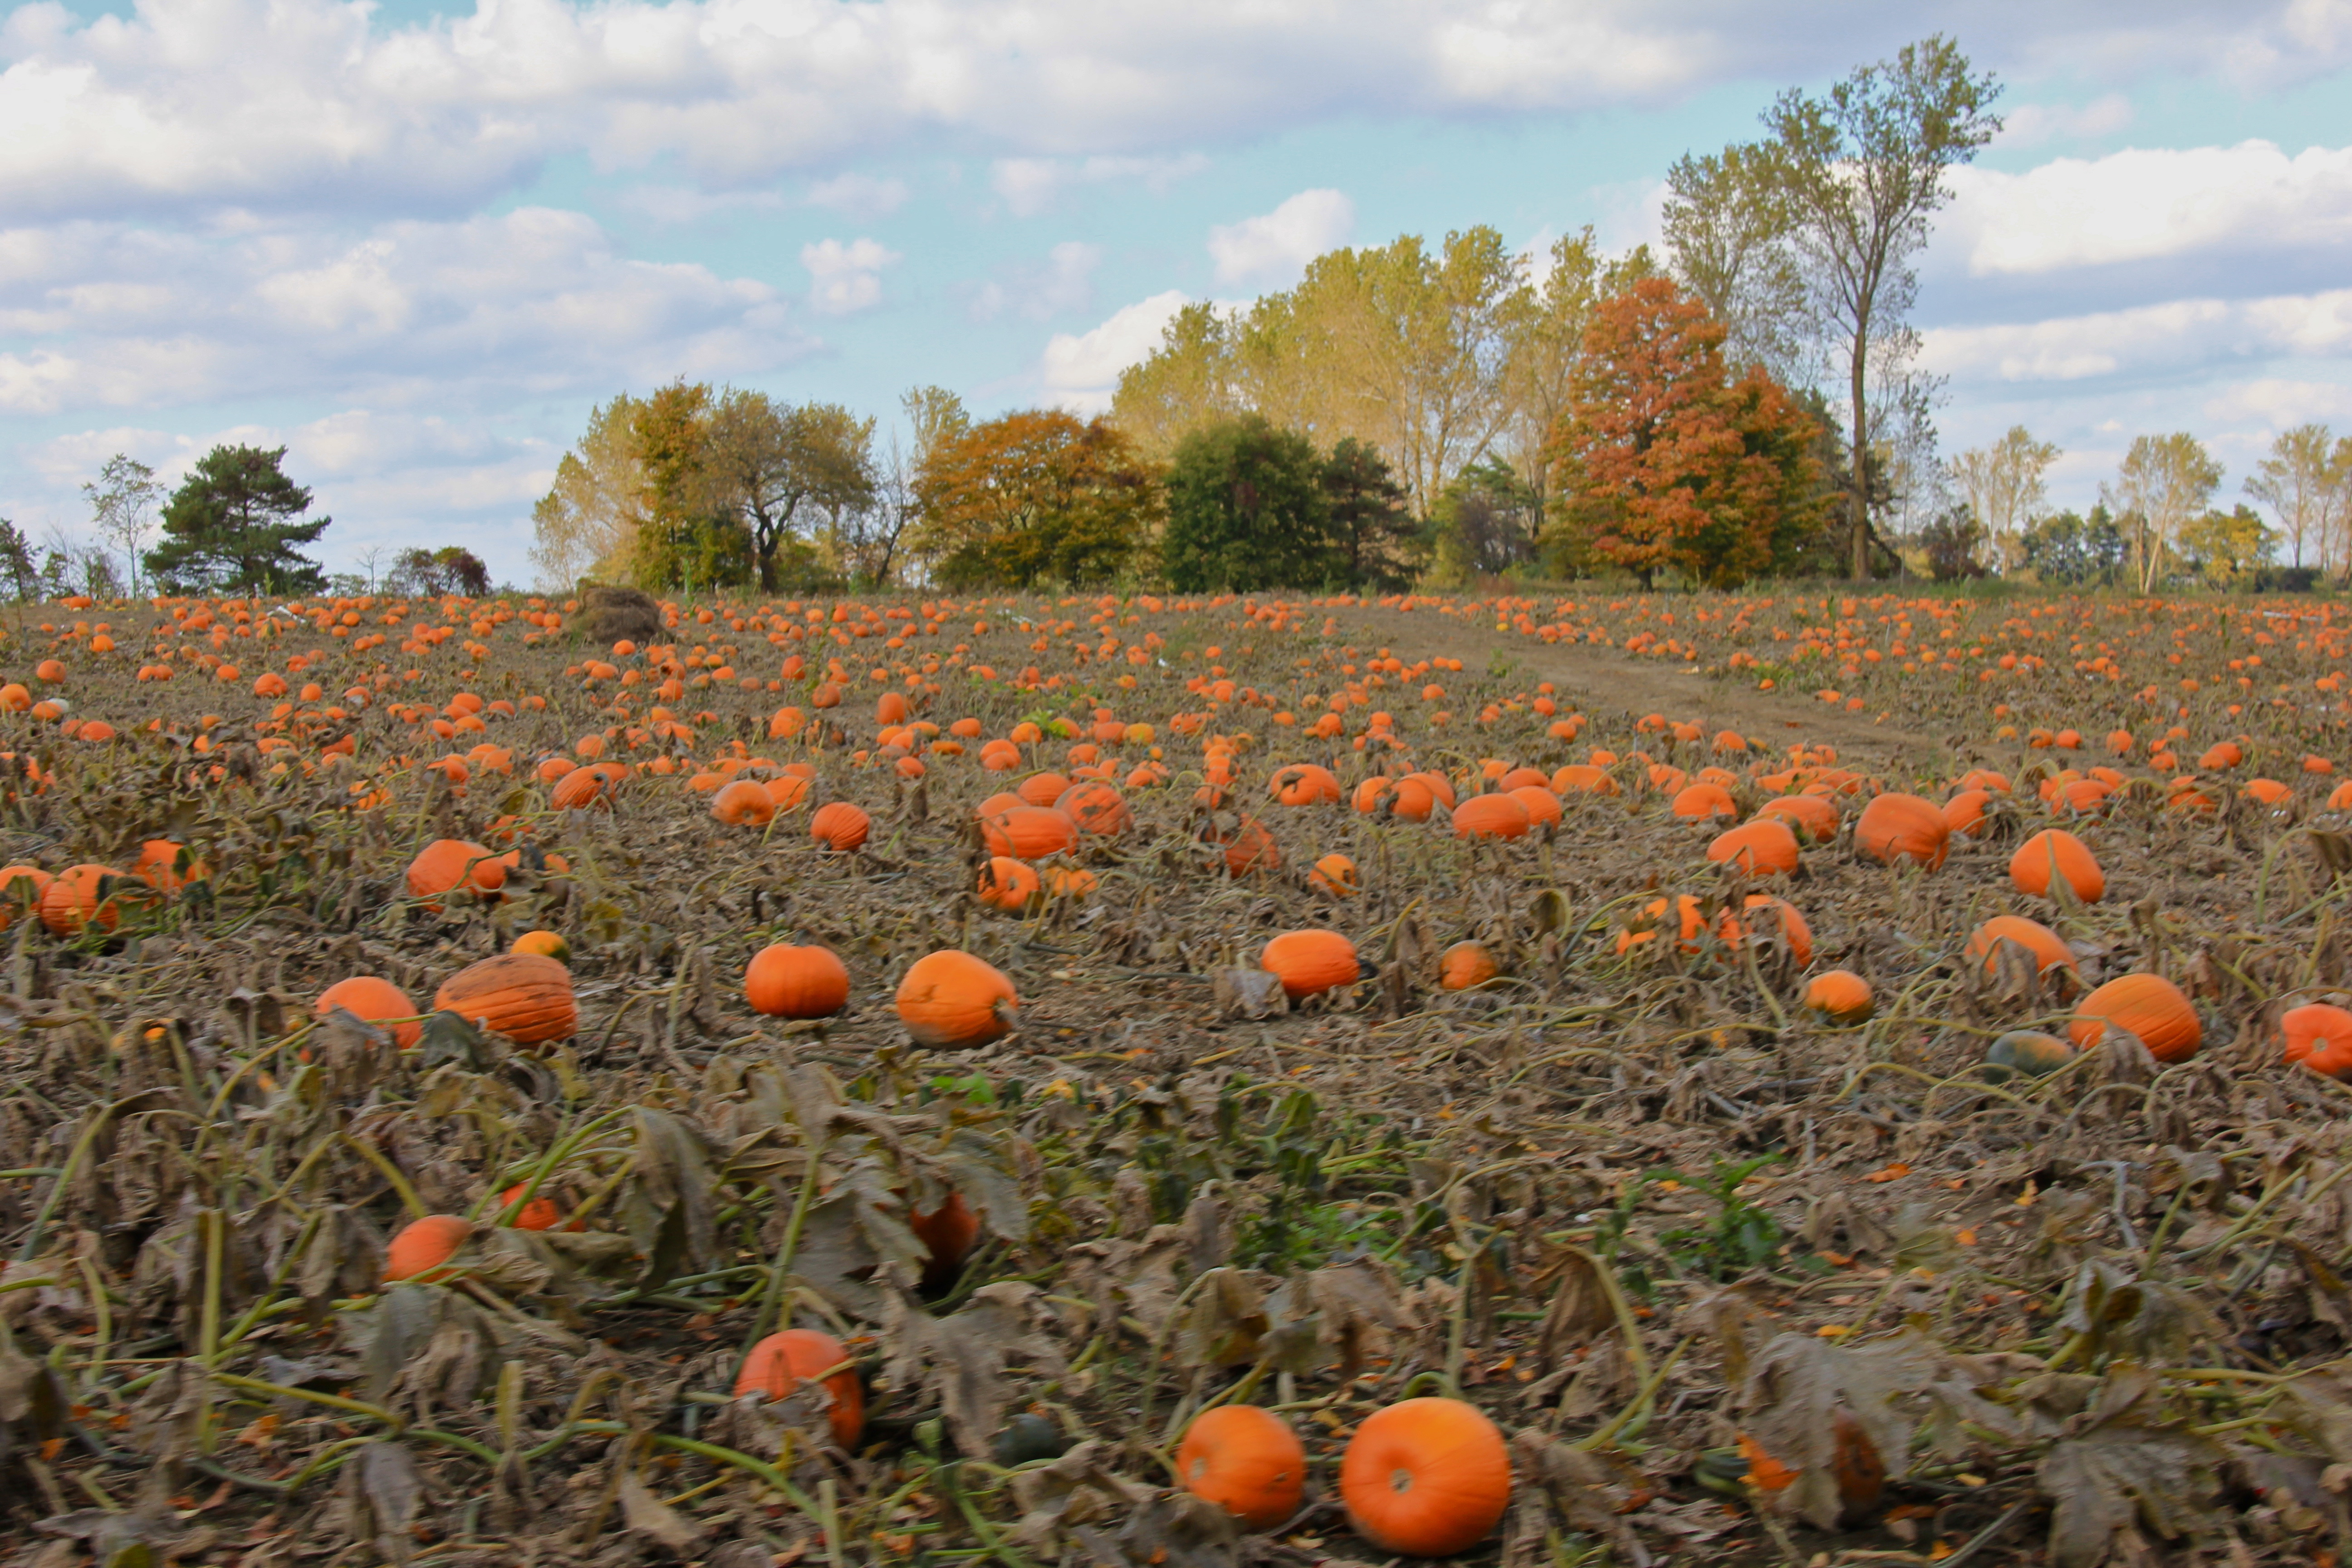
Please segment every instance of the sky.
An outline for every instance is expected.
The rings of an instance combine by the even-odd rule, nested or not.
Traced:
[[[217,441],[288,447],[287,469],[334,519],[319,552],[337,571],[411,545],[467,544],[504,581],[529,584],[530,511],[593,405],[685,375],[892,416],[907,387],[943,384],[983,415],[1042,403],[1096,412],[1179,303],[1282,289],[1322,249],[1488,224],[1526,247],[1590,225],[1612,249],[1654,238],[1666,166],[1757,133],[1757,114],[1784,88],[1817,89],[1935,30],[2001,79],[2007,129],[1954,185],[1924,258],[1915,321],[1947,393],[1937,419],[1947,453],[1988,442],[2015,423],[2062,447],[2052,500],[2086,508],[2136,434],[2190,430],[2226,465],[2225,505],[2281,429],[2313,419],[2352,433],[2352,0],[1926,3],[1681,0],[477,0],[473,7],[326,0],[0,1],[0,510],[31,533],[88,537],[83,485],[115,451],[150,462],[171,483]]]

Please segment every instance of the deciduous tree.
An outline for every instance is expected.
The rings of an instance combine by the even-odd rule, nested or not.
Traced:
[[[1027,409],[978,426],[946,444],[923,470],[919,489],[923,514],[909,541],[940,583],[950,587],[1097,583],[1122,570],[1159,525],[1161,503],[1159,485],[1119,432],[1104,418],[1085,422],[1060,411]]]
[[[2025,533],[2042,514],[2046,501],[2045,473],[2062,453],[2056,446],[2036,440],[2023,426],[2014,426],[1993,444],[1962,453],[1949,463],[1949,474],[1979,527],[1999,551],[2003,572],[2012,570],[2021,563]]]
[[[100,539],[121,554],[128,568],[130,592],[136,597],[142,582],[142,558],[148,537],[153,532],[155,506],[164,493],[151,467],[120,452],[106,460],[97,481],[83,485],[83,491],[91,507],[94,527]]]
[[[145,554],[145,567],[169,592],[296,594],[315,591],[326,582],[322,569],[296,547],[314,542],[332,520],[324,516],[306,520],[313,492],[292,482],[280,467],[286,449],[218,445],[196,464],[163,510],[161,542]]]
[[[585,433],[559,463],[551,489],[533,508],[534,542],[530,553],[540,585],[548,590],[566,591],[583,577],[622,578],[632,562],[646,502],[646,479],[635,426],[640,401],[625,393],[592,411]]]
[[[2128,558],[2139,593],[2147,594],[2160,579],[2183,528],[2207,510],[2223,474],[2222,467],[2191,434],[2181,432],[2161,437],[2136,437],[2112,485],[2102,485],[2102,498],[2117,514],[2129,552]]]
[[[2325,568],[2340,533],[2352,520],[2352,437],[2335,439],[2328,426],[2308,422],[2281,434],[2243,487],[2247,494],[2270,509],[2277,518],[2293,565],[2303,566],[2306,543],[2314,551],[2315,563]],[[2352,550],[2341,558],[2352,568]]]

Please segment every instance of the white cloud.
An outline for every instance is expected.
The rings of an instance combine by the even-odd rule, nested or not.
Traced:
[[[2010,325],[1933,328],[1923,333],[1923,360],[1934,371],[1959,378],[2020,382],[2063,382],[2121,374],[2172,373],[2229,359],[2352,355],[2352,289],[2300,296],[2278,296],[2251,300],[2181,300],[2123,310]]]
[[[800,259],[814,279],[809,298],[814,308],[829,315],[845,315],[872,308],[882,299],[881,269],[902,260],[902,256],[871,238],[862,237],[845,245],[833,237],[802,247]]]
[[[1938,226],[1937,245],[1954,247],[1973,276],[2025,275],[2168,258],[2232,246],[2269,252],[2290,248],[2338,249],[2352,244],[2352,148],[2310,148],[2291,158],[2271,142],[2250,141],[2229,147],[2126,150],[2091,160],[2060,157],[2020,174],[1973,167],[1954,172],[1955,203]]]
[[[850,172],[819,182],[810,188],[806,199],[811,205],[827,207],[856,221],[870,221],[894,212],[908,199],[909,190],[903,181]]]
[[[2273,377],[2226,384],[2204,399],[2200,410],[2209,420],[2231,426],[2255,421],[2267,435],[2307,422],[2326,423],[2352,419],[2352,384]]]
[[[617,196],[618,205],[660,226],[689,225],[737,213],[773,213],[784,208],[784,199],[773,191],[725,192],[709,193],[681,185],[644,184],[627,188]]]
[[[1056,333],[1048,342],[1040,362],[1041,379],[1053,404],[1084,414],[1097,414],[1108,409],[1120,371],[1146,359],[1160,343],[1166,323],[1190,301],[1181,291],[1169,290],[1120,309],[1098,326],[1083,334]]]
[[[1207,242],[1218,282],[1284,285],[1294,280],[1314,257],[1347,242],[1354,231],[1354,204],[1339,190],[1321,188],[1299,192],[1268,213],[1234,225],[1212,227]]]
[[[1198,174],[1208,168],[1208,160],[1198,153],[1161,157],[1093,156],[1081,160],[1026,157],[998,159],[991,166],[991,186],[1015,216],[1033,216],[1050,209],[1068,189],[1077,185],[1139,184],[1155,195],[1165,191],[1177,181]]]
[[[2120,93],[2109,93],[2085,105],[2025,103],[2004,113],[2004,127],[1998,142],[2005,150],[2020,150],[2054,139],[2095,139],[2111,135],[2131,124],[2136,115],[2130,100]]]
[[[1009,311],[1031,320],[1043,321],[1092,305],[1094,294],[1093,274],[1105,254],[1100,246],[1070,240],[1055,246],[1044,262],[1012,264],[971,292],[968,312],[974,321],[988,321]]]
[[[698,264],[645,262],[621,255],[604,231],[583,215],[536,207],[455,223],[393,222],[348,236],[273,228],[221,238],[117,224],[75,223],[40,230],[0,231],[0,331],[13,342],[0,352],[0,412],[35,416],[298,395],[396,405],[429,399],[446,408],[488,396],[547,395],[690,375],[742,374],[786,363],[814,347],[771,285],[720,276]]]

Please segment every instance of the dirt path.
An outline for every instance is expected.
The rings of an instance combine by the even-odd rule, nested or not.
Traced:
[[[1843,760],[1946,773],[1952,749],[1943,737],[1904,727],[1903,715],[1850,712],[1803,694],[1767,691],[1697,673],[1680,662],[1627,657],[1616,648],[1587,644],[1552,644],[1473,620],[1424,611],[1402,612],[1373,608],[1335,612],[1344,633],[1359,647],[1386,647],[1409,662],[1443,654],[1479,669],[1498,651],[1525,672],[1528,686],[1548,679],[1587,712],[1618,711],[1636,717],[1652,712],[1737,731],[1755,743],[1778,748],[1796,740],[1830,743]]]

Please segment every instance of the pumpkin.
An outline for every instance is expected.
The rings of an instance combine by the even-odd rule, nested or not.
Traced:
[[[415,1219],[394,1235],[386,1248],[383,1279],[386,1283],[446,1278],[446,1266],[474,1232],[473,1222],[459,1216],[435,1214]]]
[[[314,1003],[314,1015],[322,1019],[339,1008],[367,1023],[387,1026],[398,1048],[413,1048],[421,1037],[423,1026],[418,1008],[400,988],[377,976],[362,975],[347,978],[326,988]]]
[[[1260,967],[1280,978],[1286,996],[1294,1001],[1355,983],[1361,972],[1353,942],[1340,933],[1327,929],[1310,928],[1280,933],[1268,941],[1260,956]]]
[[[544,1231],[555,1228],[562,1220],[562,1212],[552,1199],[534,1194],[506,1224],[509,1228],[531,1231]],[[501,1192],[498,1200],[499,1212],[502,1215],[524,1196],[528,1184],[517,1184]]]
[[[465,884],[486,895],[493,895],[505,885],[506,868],[488,847],[471,841],[446,838],[433,841],[421,849],[406,868],[405,882],[411,895],[424,900],[427,909],[439,910],[441,897]]]
[[[537,954],[568,964],[571,953],[567,940],[558,932],[543,930],[534,930],[520,934],[509,947],[509,952]]]
[[[1874,1002],[1869,984],[1860,976],[1843,969],[1834,969],[1816,976],[1807,984],[1802,1000],[1804,1006],[1825,1015],[1838,1024],[1855,1024],[1868,1020],[1874,1013]]]
[[[1818,842],[1826,842],[1835,837],[1842,822],[1837,806],[1822,795],[1798,795],[1780,797],[1767,802],[1757,809],[1756,818],[1776,818],[1786,821],[1800,837]]]
[[[1720,784],[1709,780],[1684,785],[1674,796],[1671,806],[1672,814],[1680,819],[1694,820],[1737,816],[1738,807],[1728,791]]]
[[[1405,775],[1400,783],[1409,780],[1419,784],[1427,790],[1435,801],[1444,805],[1449,812],[1456,808],[1457,799],[1452,782],[1443,773],[1423,770]]]
[[[1620,955],[1655,939],[1657,928],[1664,924],[1671,908],[1668,900],[1662,898],[1649,901],[1618,935],[1614,951]],[[1683,894],[1674,900],[1671,907],[1679,918],[1679,945],[1685,952],[1699,952],[1702,944],[1700,939],[1706,927],[1698,898]]]
[[[830,1335],[811,1330],[784,1330],[759,1341],[745,1360],[732,1392],[737,1398],[759,1394],[772,1402],[789,1397],[803,1380],[823,1376],[823,1387],[831,1397],[828,1424],[835,1441],[845,1449],[854,1448],[864,1433],[864,1392],[855,1369],[845,1364],[851,1359],[841,1342]]]
[[[1556,771],[1549,780],[1550,789],[1559,795],[1579,793],[1616,796],[1620,792],[1618,784],[1603,769],[1587,764],[1568,764]]]
[[[1041,872],[1046,895],[1058,899],[1072,899],[1082,898],[1096,891],[1099,885],[1099,879],[1094,871],[1082,868],[1055,865],[1045,868]]]
[[[811,817],[809,827],[811,837],[824,847],[838,852],[855,851],[865,844],[870,831],[871,819],[862,808],[845,801],[834,801],[818,809]]]
[[[1071,786],[1072,781],[1061,773],[1048,771],[1033,774],[1019,784],[1015,792],[1024,804],[1039,807],[1051,807]]]
[[[2207,772],[2222,771],[2236,767],[2243,762],[2243,752],[2240,746],[2231,742],[2222,742],[2210,748],[2200,755],[2198,765],[2200,770]]]
[[[1452,945],[1441,955],[1439,981],[1442,990],[1459,991],[1477,987],[1496,977],[1500,973],[1500,967],[1492,952],[1483,944],[1474,941],[1464,941]]]
[[[1719,835],[1709,844],[1706,853],[1708,861],[1731,863],[1750,875],[1766,875],[1795,872],[1801,861],[1797,838],[1784,820],[1761,816]]]
[[[43,924],[53,933],[68,936],[93,925],[104,932],[115,930],[120,919],[120,900],[110,885],[122,879],[113,868],[90,862],[71,866],[44,885],[37,906]]]
[[[2284,805],[2293,799],[2293,789],[2283,782],[2263,777],[2256,777],[2246,784],[2242,792],[2244,796],[2263,805],[2275,806]]]
[[[1221,849],[1227,874],[1237,878],[1257,871],[1277,871],[1283,863],[1279,846],[1266,828],[1254,818],[1244,816],[1230,833],[1211,829],[1208,840]]]
[[[1453,810],[1453,820],[1455,836],[1460,838],[1516,838],[1525,836],[1534,824],[1525,804],[1507,794],[1488,794],[1472,797]]]
[[[1486,1537],[1500,1520],[1509,1499],[1511,1479],[1507,1447],[1495,1424],[1475,1407],[1454,1399],[1424,1396],[1387,1406],[1361,1421],[1340,1461],[1339,1489],[1350,1526],[1381,1552],[1439,1557],[1465,1552]]]
[[[964,1048],[987,1044],[1010,1032],[1017,1023],[1018,996],[1011,981],[990,964],[961,950],[943,950],[925,955],[909,967],[897,992],[896,1006],[904,1026],[918,1044],[934,1048]]]
[[[1020,859],[996,855],[981,870],[977,891],[982,901],[1000,910],[1019,914],[1043,898],[1042,881],[1036,869]]]
[[[1546,784],[1521,784],[1507,791],[1507,797],[1518,801],[1526,809],[1533,827],[1541,827],[1560,822],[1563,815],[1563,803]]]
[[[1342,854],[1333,853],[1319,858],[1308,873],[1309,883],[1334,898],[1352,897],[1361,889],[1357,866],[1351,858]]]
[[[1091,780],[1072,784],[1055,804],[1055,808],[1070,819],[1080,831],[1106,837],[1119,835],[1134,825],[1131,812],[1120,791],[1106,781]]]
[[[436,994],[434,1009],[449,1012],[524,1046],[568,1038],[577,1028],[577,1011],[571,974],[562,963],[536,953],[507,953],[470,964],[446,981]]]
[[[738,778],[730,781],[713,793],[709,810],[711,816],[719,822],[733,826],[763,826],[771,821],[778,810],[778,804],[767,785],[759,781]],[[806,781],[797,781],[804,792]]]
[[[1270,1412],[1255,1405],[1225,1405],[1204,1411],[1190,1424],[1174,1457],[1178,1479],[1192,1494],[1220,1507],[1255,1531],[1272,1531],[1297,1513],[1303,1500],[1307,1462],[1302,1443],[1290,1425]]]
[[[1327,769],[1315,763],[1297,763],[1278,769],[1269,781],[1269,795],[1280,804],[1288,806],[1306,806],[1326,803],[1337,803],[1344,797],[1339,779]]]
[[[1730,911],[1726,910],[1717,932],[1727,944],[1751,934],[1760,939],[1769,937],[1774,921],[1798,965],[1809,964],[1813,952],[1810,927],[1799,910],[1784,900],[1769,894],[1751,893],[1744,899],[1744,908],[1750,912],[1736,920]]]
[[[2048,927],[2024,917],[2005,915],[1990,918],[1973,931],[1964,949],[1964,956],[1979,959],[1988,972],[1995,966],[2000,943],[2012,942],[2032,955],[2038,974],[2057,966],[2074,970],[2078,963],[2069,945]]]
[[[2341,1079],[2352,1066],[2352,1013],[2330,1004],[2306,1004],[2285,1012],[2279,1020],[2283,1040],[2283,1059],[2289,1064],[2300,1063],[2312,1070]]]
[[[585,809],[601,806],[610,808],[612,791],[618,780],[602,766],[575,769],[557,781],[550,795],[551,805],[559,810]]]
[[[1990,1079],[2000,1082],[2013,1075],[2042,1077],[2055,1071],[2074,1058],[2078,1050],[2070,1041],[2033,1030],[2009,1031],[1998,1037],[1988,1048],[1985,1059]]]
[[[2020,891],[2035,896],[2053,897],[2052,889],[2062,882],[2078,901],[2094,904],[2102,899],[2105,886],[2104,872],[2089,848],[2073,834],[2061,829],[2046,829],[2033,835],[2021,845],[2011,859],[2009,870],[2011,882]]]
[[[918,1239],[923,1242],[928,1253],[923,1278],[923,1289],[937,1294],[950,1285],[975,1245],[980,1233],[980,1220],[958,1192],[950,1191],[944,1201],[929,1213],[910,1209],[908,1226]]]
[[[205,879],[209,871],[201,864],[190,860],[184,872],[181,863],[187,851],[184,846],[173,840],[160,838],[144,841],[132,868],[132,873],[159,891],[167,894],[176,891],[188,883]]]
[[[981,820],[982,837],[992,856],[1031,861],[1056,854],[1075,852],[1078,846],[1077,826],[1069,816],[1054,808],[1024,805],[996,813]]]
[[[2170,982],[2155,974],[2133,973],[2116,978],[2095,989],[2078,1004],[2068,1034],[2077,1046],[2087,1047],[2101,1041],[2110,1025],[2137,1036],[2158,1060],[2172,1064],[2193,1058],[2201,1044],[2201,1021],[2189,999]]]
[[[851,982],[845,965],[835,953],[824,947],[772,943],[756,953],[746,967],[743,991],[749,1006],[761,1015],[795,1019],[825,1017],[839,1013],[847,1003]]]
[[[16,864],[0,869],[0,930],[5,930],[13,922],[18,912],[37,910],[42,893],[54,879],[46,869],[27,864]]]
[[[1981,833],[1987,825],[1985,808],[1990,798],[1990,792],[1981,789],[1963,790],[1944,804],[1942,812],[1951,833],[1972,837]]]
[[[1892,793],[1877,795],[1865,806],[1856,825],[1854,841],[1858,850],[1885,864],[1906,858],[1932,869],[1942,866],[1948,853],[1950,827],[1939,806],[1916,795]]]

